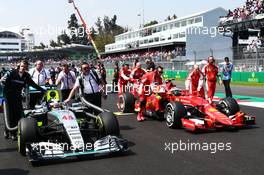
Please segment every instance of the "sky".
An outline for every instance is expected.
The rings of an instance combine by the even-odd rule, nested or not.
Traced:
[[[143,8],[144,12],[145,22],[148,22],[152,20],[163,21],[170,15],[176,14],[179,17],[190,15],[202,11],[219,7],[222,7],[228,10],[243,6],[246,0],[184,0],[186,1],[178,0],[99,0],[75,0],[76,5],[79,9],[89,27],[93,26],[97,18],[100,17],[117,15],[117,24],[129,28],[138,28],[141,23],[142,25],[143,17]],[[21,26],[28,27],[35,33],[35,39],[37,45],[41,42],[48,44],[51,39],[55,39],[62,29],[67,27],[67,22],[70,16],[74,11],[72,4],[68,4],[68,0],[0,0],[0,27],[6,28],[7,27]],[[138,14],[142,14],[139,17]]]

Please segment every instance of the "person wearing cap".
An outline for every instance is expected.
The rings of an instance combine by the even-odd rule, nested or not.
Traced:
[[[185,82],[185,84],[186,90],[191,91],[191,92],[194,96],[195,94],[202,97],[203,98],[205,98],[204,90],[203,85],[204,80],[204,76],[198,65],[194,65],[193,69],[189,74]]]
[[[233,64],[229,62],[229,58],[227,57],[224,58],[225,63],[222,68],[222,72],[223,74],[222,78],[225,89],[226,97],[231,97],[232,99],[232,92],[230,86],[231,79],[232,75],[233,68]]]
[[[62,65],[62,71],[60,72],[56,81],[56,84],[57,86],[60,85],[61,94],[62,98],[63,101],[68,98],[69,95],[71,91],[72,90],[75,83],[76,79],[75,73],[72,71],[70,71],[68,63],[64,62]]]
[[[221,78],[218,71],[218,67],[215,64],[215,60],[213,56],[209,56],[208,59],[208,64],[203,67],[203,71],[202,71],[205,77],[206,81],[207,92],[207,96],[209,103],[212,103],[216,88],[217,78],[219,78],[219,84],[222,84]]]
[[[44,62],[40,60],[37,60],[35,63],[35,67],[29,70],[29,73],[32,79],[37,85],[41,86],[45,86],[47,84],[52,84],[51,79],[50,72],[44,68]],[[33,92],[35,93],[30,93],[30,98],[29,105],[31,109],[33,109],[37,103],[41,100],[42,96],[42,94],[37,92]]]

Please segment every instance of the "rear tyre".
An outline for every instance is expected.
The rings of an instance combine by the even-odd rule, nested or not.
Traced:
[[[109,135],[115,136],[119,136],[120,134],[119,124],[117,119],[115,115],[113,113],[109,112],[102,112],[104,113],[100,113],[98,117],[98,121],[97,121],[99,125],[99,130],[101,138],[102,137]]]
[[[187,111],[185,107],[184,107],[182,103],[178,102],[169,102],[166,107],[164,116],[166,120],[166,123],[169,128],[180,128],[182,127],[182,123],[181,119],[187,115]]]
[[[124,113],[133,113],[135,109],[135,99],[133,95],[133,94],[126,92],[127,93],[123,93],[119,98],[120,104],[120,111]]]
[[[237,102],[234,98],[228,97],[226,98],[225,98],[219,101],[219,104],[221,112],[229,116],[231,115],[235,115],[236,113],[240,111],[240,108]]]
[[[37,122],[35,119],[31,118],[23,118],[19,121],[18,126],[18,152],[23,156],[27,155],[26,154],[26,144],[36,142],[38,139],[39,134],[38,133],[38,129]]]

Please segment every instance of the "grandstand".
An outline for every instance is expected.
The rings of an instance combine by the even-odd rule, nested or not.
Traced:
[[[218,30],[219,16],[226,15],[228,11],[220,7],[205,11],[163,22],[150,26],[131,31],[115,36],[115,43],[109,44],[105,46],[105,53],[102,53],[103,57],[107,59],[113,58],[125,54],[136,54],[143,55],[147,52],[154,53],[152,52],[173,53],[173,57],[170,61],[183,61],[196,59],[199,60],[207,58],[209,55],[213,55],[217,58],[222,59],[226,56],[232,57],[232,52],[231,50],[232,42],[231,38],[224,37]]]
[[[262,68],[260,69],[263,70],[264,62],[264,31],[264,5],[263,1],[255,0],[250,1],[244,1],[246,3],[237,8],[232,11],[230,10],[226,15],[221,17],[220,20],[219,26],[223,27],[232,31],[232,49],[234,57],[234,64],[241,67],[253,67],[253,71],[258,71],[258,68]]]

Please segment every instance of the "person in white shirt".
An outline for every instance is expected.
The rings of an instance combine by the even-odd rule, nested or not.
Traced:
[[[56,81],[56,84],[57,86],[60,85],[60,87],[62,99],[64,101],[69,95],[74,86],[76,79],[75,73],[72,71],[70,71],[69,66],[67,63],[63,63],[62,66],[62,71],[60,72]]]
[[[44,69],[44,65],[43,61],[39,60],[37,60],[35,64],[35,67],[29,70],[29,73],[32,79],[37,85],[42,86],[43,86],[50,83],[50,74],[48,70]],[[29,105],[32,110],[38,102],[42,99],[43,94],[39,93],[35,92],[37,93],[30,93],[30,100]]]
[[[32,79],[37,85],[42,86],[47,85],[45,84],[49,83],[50,79],[50,74],[48,70],[44,69],[44,65],[43,61],[39,60],[35,63],[35,67],[29,70],[29,73]]]
[[[89,64],[84,62],[81,66],[81,74],[77,79],[73,88],[68,97],[65,101],[66,103],[70,101],[74,95],[77,90],[79,90],[80,94],[82,94],[87,101],[99,107],[101,107],[101,93],[103,93],[103,98],[106,99],[106,89],[105,84],[101,77],[97,74],[95,70],[91,69]],[[93,110],[90,112],[94,112],[96,115],[96,111]],[[100,91],[102,88],[103,92]]]

